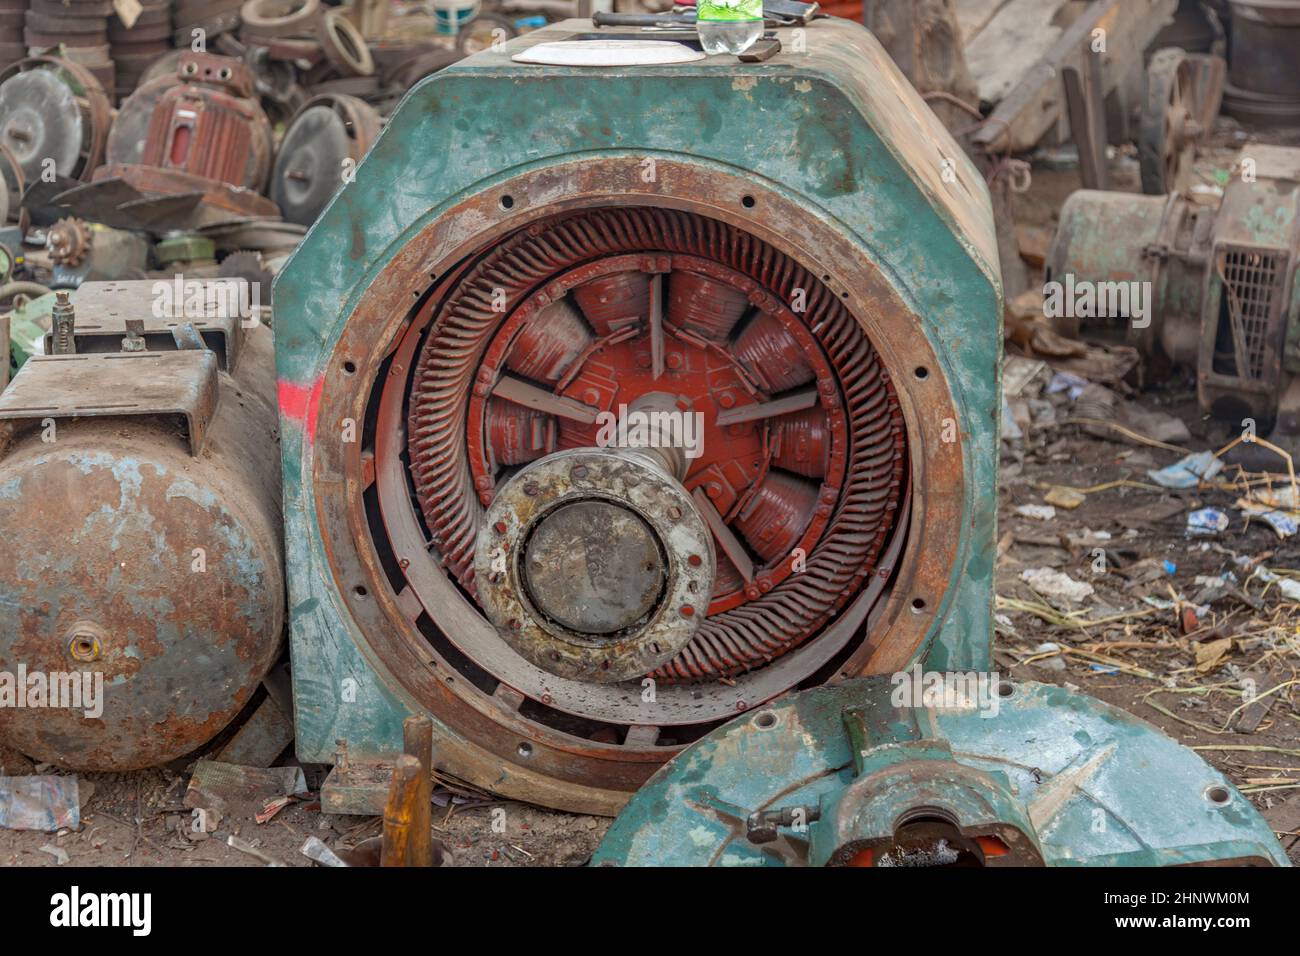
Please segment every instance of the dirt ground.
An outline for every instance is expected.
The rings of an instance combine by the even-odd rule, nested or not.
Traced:
[[[1300,577],[1300,536],[1284,540],[1259,520],[1247,523],[1233,504],[1241,494],[1241,472],[1231,465],[1208,491],[1168,491],[1152,484],[1147,472],[1174,463],[1186,452],[1221,448],[1230,436],[1196,411],[1193,376],[1182,372],[1140,392],[1127,381],[1112,384],[1114,395],[1141,411],[1171,414],[1185,422],[1190,434],[1173,450],[1106,430],[1093,434],[1062,422],[1071,415],[1069,396],[1046,391],[1053,372],[1050,362],[1018,397],[1026,426],[1022,440],[1004,442],[1001,472],[996,667],[1014,677],[1072,685],[1148,720],[1228,774],[1259,808],[1300,864],[1300,605],[1286,601],[1268,575]],[[0,831],[0,865],[57,866],[62,850],[70,864],[113,866],[264,866],[266,860],[226,845],[230,834],[246,841],[265,857],[292,867],[313,865],[298,851],[312,834],[334,848],[348,848],[380,833],[379,819],[325,816],[311,798],[290,804],[266,824],[232,816],[210,834],[194,835],[183,799],[188,776],[184,768],[83,776],[83,826],[57,834]],[[455,866],[581,865],[590,857],[609,822],[514,804],[450,805],[434,811],[437,831]],[[1039,166],[1030,193],[1020,199],[1019,217],[1031,238],[1050,236],[1060,204],[1079,184],[1077,172]],[[1199,170],[1209,184],[1250,137],[1225,120]],[[1045,595],[1022,576],[1045,568],[1092,587],[1094,593],[1077,602]],[[1216,507],[1232,519],[1229,528],[1211,536],[1188,538],[1188,513]],[[0,774],[30,773],[38,770],[26,758],[0,750]],[[1136,188],[1136,163],[1121,156],[1114,167],[1118,188]],[[1078,501],[1047,518],[1024,515],[1019,509],[1056,500]],[[1300,144],[1299,131],[1268,136],[1269,142]],[[309,787],[319,786],[321,768],[306,768]],[[1251,687],[1264,699],[1247,705]]]

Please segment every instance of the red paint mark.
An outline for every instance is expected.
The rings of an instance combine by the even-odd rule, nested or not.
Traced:
[[[282,415],[300,424],[304,431],[304,439],[309,444],[313,443],[323,383],[322,377],[309,386],[304,384],[281,379],[277,382],[279,407]]]

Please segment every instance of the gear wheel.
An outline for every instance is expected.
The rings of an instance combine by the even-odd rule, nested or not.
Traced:
[[[70,217],[58,220],[47,232],[46,247],[54,263],[68,267],[74,268],[84,262],[93,242],[93,237],[88,224],[82,220]]]

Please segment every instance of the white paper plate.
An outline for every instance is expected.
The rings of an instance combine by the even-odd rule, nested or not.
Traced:
[[[548,65],[606,67],[644,65],[663,65],[698,61],[707,58],[704,53],[677,42],[661,40],[612,40],[546,41],[512,56],[512,61]]]

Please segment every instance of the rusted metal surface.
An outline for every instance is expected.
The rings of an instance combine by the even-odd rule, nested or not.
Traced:
[[[532,464],[505,485],[489,507],[475,546],[476,594],[505,641],[524,658],[546,672],[575,681],[608,684],[640,678],[673,658],[692,640],[704,619],[713,583],[714,556],[710,534],[680,482],[645,450],[589,448],[563,451]]]
[[[598,866],[850,866],[861,867],[1162,866],[1209,865],[1288,866],[1287,856],[1258,810],[1200,756],[1124,711],[1062,687],[1000,680],[996,674],[980,674],[984,690],[951,688],[925,700],[898,696],[898,680],[876,677],[802,691],[709,733],[656,774],[611,826],[591,862]]]
[[[1147,97],[1143,110],[1138,143],[1143,189],[1146,194],[1163,196],[1184,190],[1190,176],[1197,143],[1212,129],[1222,103],[1226,64],[1221,57],[1206,55],[1190,55],[1177,48],[1159,50],[1148,66]]]
[[[896,668],[927,650],[940,661],[978,659],[987,641],[992,534],[992,470],[996,408],[997,299],[992,232],[982,182],[864,30],[821,21],[807,30],[816,56],[781,53],[737,77],[734,65],[706,64],[673,73],[683,97],[710,107],[716,129],[673,109],[635,105],[662,70],[560,71],[522,69],[508,55],[534,42],[591,27],[573,24],[538,32],[435,77],[411,95],[369,154],[364,171],[332,203],[276,285],[287,500],[300,552],[289,564],[295,580],[295,669],[299,677],[299,752],[330,760],[341,737],[361,755],[395,738],[404,711],[433,714],[442,769],[495,790],[551,805],[607,812],[702,725],[759,705],[802,681]],[[567,681],[533,666],[508,646],[434,554],[403,463],[407,388],[384,386],[410,377],[435,310],[465,281],[474,256],[562,213],[628,206],[680,211],[730,226],[806,268],[845,308],[894,384],[909,451],[897,509],[899,524],[869,581],[815,638],[725,682],[657,683],[654,702],[626,686]],[[593,269],[589,296],[608,310],[587,320],[593,332],[612,332],[642,292],[653,316],[655,272],[598,287]],[[487,115],[514,117],[490,154],[470,147]],[[332,674],[356,675],[358,704],[342,705],[333,690]],[[947,184],[933,158],[936,146],[955,158],[959,183]],[[339,428],[347,421],[376,423],[353,445],[338,442]],[[511,455],[547,449],[530,424],[527,440],[508,443]],[[675,346],[670,319],[661,322],[665,371]],[[654,154],[657,176],[645,178],[636,160]],[[416,148],[435,130],[440,150]],[[471,484],[473,504],[487,491]],[[942,438],[955,424],[960,441]]]
[[[164,221],[170,216],[175,216],[175,228],[197,229],[278,217],[279,211],[273,202],[251,189],[233,186],[176,170],[140,165],[105,164],[98,169],[86,190],[123,184],[130,192],[122,203],[126,206],[145,200],[157,201],[161,207],[159,217],[150,223],[160,231],[166,228]],[[167,199],[178,199],[175,213],[165,206]],[[60,202],[73,202],[73,196],[69,193],[56,197]],[[128,219],[122,225],[126,228],[141,228]]]
[[[562,806],[610,807],[601,790],[634,787],[659,762],[674,751],[672,725],[722,719],[779,693],[839,658],[846,673],[859,673],[869,665],[889,670],[907,660],[924,638],[931,620],[909,606],[910,600],[937,601],[952,567],[948,552],[960,538],[960,530],[944,523],[957,518],[959,498],[929,494],[923,508],[910,511],[909,534],[916,545],[905,553],[894,547],[873,578],[870,596],[847,612],[818,640],[731,684],[661,686],[652,705],[617,689],[607,694],[597,685],[566,681],[531,666],[509,648],[428,555],[422,530],[411,515],[404,471],[392,440],[405,404],[401,390],[394,388],[380,405],[375,460],[381,501],[391,498],[383,516],[395,558],[413,583],[410,596],[424,595],[414,610],[380,596],[373,602],[350,591],[349,602],[376,650],[387,657],[393,672],[421,686],[423,673],[430,675],[431,709],[487,751],[461,751],[460,773],[470,779],[499,772],[501,756],[518,761],[517,745],[488,757],[513,738],[528,741],[527,766],[511,765],[508,785]],[[421,662],[429,652],[415,620],[432,607],[446,633],[491,672],[518,673],[512,680],[527,696],[559,710],[596,720],[669,728],[650,743],[605,744],[541,726],[467,681],[438,679],[440,674],[455,675],[454,665],[435,648],[436,668]],[[934,429],[926,445],[934,453],[911,465],[931,488],[960,488],[963,465],[957,447],[940,439],[943,419],[955,417],[944,381],[937,375],[913,376],[899,398],[915,441]],[[889,349],[898,368],[938,368],[916,324],[896,319],[908,309],[870,269],[855,282],[850,309],[879,295],[889,302],[856,315],[877,316],[871,341]],[[573,163],[558,180],[553,173],[526,176],[509,187],[535,196],[534,215],[545,216],[548,192],[605,197],[611,188],[608,169]],[[817,248],[836,278],[863,268],[863,261],[833,233],[808,222],[776,195],[763,193],[764,219],[808,227],[804,248]],[[331,537],[331,559],[346,560],[353,533],[369,537],[368,522],[359,510],[333,507],[329,488],[341,487],[318,474],[315,485],[323,516],[335,515],[352,529],[345,538]],[[753,183],[711,175],[707,182],[719,199],[697,208],[726,219],[754,189]],[[336,393],[327,374],[318,421],[340,421],[360,411],[344,409],[359,397],[340,383]],[[694,204],[696,171],[687,164],[660,163],[686,195],[672,199],[688,209]],[[500,209],[495,190],[448,212],[453,221],[469,221]],[[380,283],[366,309],[375,322],[398,302],[381,297],[407,295],[401,283]],[[339,365],[369,351],[359,325],[348,324],[336,355]],[[470,231],[461,252],[451,248],[429,271],[458,275],[452,266],[488,237]],[[877,610],[882,623],[864,641],[860,628],[889,580],[901,590]],[[437,238],[430,230],[413,240],[400,261],[418,263]],[[394,357],[393,369],[411,369],[420,337],[410,334]],[[328,441],[317,444],[318,468],[329,469],[336,445]],[[631,172],[617,184],[631,202],[637,199],[636,176]],[[351,481],[366,486],[358,457]],[[359,565],[348,577],[366,579],[378,569],[365,573]],[[765,226],[750,219],[746,228],[766,233]],[[854,641],[862,641],[846,659],[843,654]],[[765,238],[776,245],[784,239],[769,233]],[[920,415],[918,400],[930,410]],[[411,637],[392,641],[405,630]]]
[[[246,331],[241,313],[241,299],[248,299],[246,289],[235,282],[206,281],[201,288],[208,291],[199,295],[182,283],[165,282],[161,291],[158,283],[127,280],[85,282],[78,287],[75,297],[77,315],[74,333],[77,354],[120,351],[128,319],[142,322],[140,331],[149,352],[164,352],[179,348],[175,334],[181,325],[190,325],[202,336],[205,346],[215,357],[221,370],[232,373],[237,368]],[[170,293],[172,308],[159,308],[160,292]],[[54,350],[51,332],[46,336],[45,353],[52,354]]]
[[[417,363],[407,432],[415,487],[439,552],[466,588],[473,588],[472,559],[483,505],[491,503],[497,482],[495,448],[482,446],[484,399],[503,370],[551,381],[558,395],[608,413],[661,386],[683,397],[704,423],[699,456],[691,461],[686,490],[701,489],[762,557],[762,569],[740,592],[715,594],[698,640],[654,676],[665,681],[725,678],[769,662],[810,637],[874,570],[874,560],[893,528],[905,465],[902,415],[874,353],[834,294],[804,269],[739,230],[676,212],[627,208],[558,219],[493,249],[433,318],[433,328]],[[667,278],[665,327],[671,344],[662,378],[654,374],[649,314],[627,315],[600,340],[576,308],[557,313],[567,291],[625,271]],[[783,407],[765,409],[770,396],[812,383],[821,400],[831,439],[826,472],[812,476],[770,475],[772,430],[781,427]],[[553,423],[560,448],[591,447],[598,437],[597,425],[557,415]],[[542,294],[521,299],[506,319],[492,308],[491,288],[503,289],[508,305],[523,290],[542,287]],[[723,425],[718,417],[748,406],[766,411],[755,419]],[[753,316],[732,344],[732,330],[747,312]],[[798,546],[808,562],[797,574]],[[470,343],[489,341],[481,355]],[[715,259],[691,255],[707,249]]]
[[[1231,0],[1232,20],[1230,59],[1230,81],[1235,89],[1286,101],[1300,111],[1300,72],[1296,65],[1297,51],[1300,47],[1300,3],[1295,0]]]
[[[1149,359],[1196,370],[1200,405],[1206,413],[1239,424],[1244,417],[1253,419],[1262,435],[1279,419],[1282,398],[1300,364],[1288,352],[1288,338],[1300,323],[1300,303],[1295,294],[1296,247],[1300,233],[1300,150],[1260,145],[1249,150],[1257,176],[1249,183],[1238,177],[1229,184],[1219,209],[1205,208],[1177,194],[1166,197],[1139,197],[1130,194],[1084,191],[1073,194],[1062,209],[1059,229],[1047,256],[1047,279],[1061,283],[1067,297],[1071,289],[1128,290],[1131,284],[1147,291],[1144,317],[1113,303],[1098,305],[1098,317],[1075,321],[1088,335],[1129,343]]]
[[[254,93],[254,81],[250,69],[238,59],[192,52],[181,55],[177,68],[178,83],[166,88],[157,98],[146,129],[140,163],[253,190],[261,189],[269,172],[273,149],[270,125]]]
[[[32,423],[92,418],[159,417],[183,419],[192,455],[200,457],[219,401],[217,363],[214,353],[203,351],[147,352],[117,353],[36,355],[26,362],[0,400],[0,421]],[[123,385],[132,386],[127,394],[123,394]]]
[[[79,770],[125,770],[156,765],[193,751],[220,732],[244,706],[280,652],[284,619],[283,560],[269,332],[261,328],[252,335],[237,378],[216,371],[212,353],[194,351],[58,357],[31,360],[23,369],[62,366],[61,376],[89,388],[90,368],[104,369],[93,408],[17,412],[28,419],[0,461],[0,525],[6,530],[0,555],[0,671],[33,674],[88,673],[85,683],[102,679],[102,712],[87,717],[84,708],[6,709],[0,740],[37,759]],[[219,401],[196,455],[174,421],[130,406],[143,383],[140,365],[170,368],[158,387],[185,380],[179,362],[192,367],[196,358],[206,358],[205,375],[218,379]],[[24,392],[10,388],[5,404]]]

